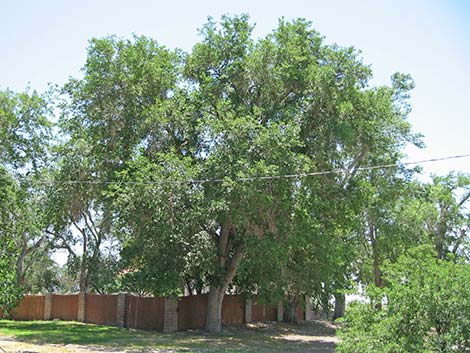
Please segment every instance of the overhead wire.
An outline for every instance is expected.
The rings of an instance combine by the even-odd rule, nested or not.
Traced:
[[[227,177],[222,178],[175,180],[163,179],[156,181],[114,181],[92,180],[60,180],[38,181],[39,184],[49,184],[47,185],[58,184],[70,185],[79,184],[110,184],[145,185],[169,183],[179,184],[186,183],[194,184],[219,183],[227,181]],[[230,178],[231,181],[240,182],[247,182],[259,180],[290,179],[303,178],[313,176],[344,173],[345,169],[332,169],[332,170],[308,172],[304,173],[285,174],[273,175],[265,175],[248,177]],[[437,162],[454,159],[469,158],[470,154],[464,154],[460,155],[457,155],[413,161],[396,163],[374,165],[359,167],[356,168],[357,172],[362,171],[381,169],[385,169],[403,166],[416,165],[426,163]]]

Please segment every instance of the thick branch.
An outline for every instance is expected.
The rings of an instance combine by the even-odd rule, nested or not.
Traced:
[[[41,246],[45,239],[44,235],[43,237],[42,235],[37,241],[36,243],[35,243],[31,246],[26,249],[26,255],[30,254],[32,252]]]
[[[87,225],[94,237],[96,242],[98,242],[98,238],[100,238],[100,233],[101,233],[97,228],[89,210],[86,211],[86,216],[84,216],[85,221]],[[89,224],[88,225],[88,220],[91,223]]]
[[[344,178],[342,182],[342,187],[343,189],[347,189],[351,180],[353,179],[359,170],[360,162],[364,159],[367,152],[367,148],[364,148],[356,159],[354,160]]]
[[[220,234],[218,242],[219,262],[220,266],[225,266],[226,259],[227,249],[228,240],[232,226],[229,224],[223,224],[220,231]]]
[[[62,244],[58,247],[66,249],[71,254],[75,257],[77,257],[76,253],[75,252],[70,246],[67,241],[63,236],[58,233],[51,232],[50,230],[46,230],[46,233],[51,235],[56,238],[61,240],[62,242]]]
[[[466,236],[466,231],[465,229],[461,229],[460,232],[460,234],[455,243],[453,247],[452,252],[454,255],[457,252],[459,247],[462,243]]]
[[[239,244],[236,248],[233,257],[232,257],[227,269],[224,279],[222,288],[225,290],[226,287],[230,284],[233,279],[235,275],[239,265],[243,257],[245,248],[243,244]]]
[[[470,199],[470,189],[467,194],[465,194],[463,198],[461,200],[458,205],[458,209],[459,208],[469,199]]]

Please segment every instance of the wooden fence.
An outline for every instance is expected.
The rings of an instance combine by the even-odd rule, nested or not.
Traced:
[[[178,299],[172,298],[139,297],[126,294],[110,295],[79,294],[71,295],[63,295],[49,294],[45,296],[25,296],[11,314],[14,320],[51,320],[55,319],[71,321],[80,321],[90,323],[139,329],[169,332],[204,328],[205,324],[208,297],[204,295],[187,296]],[[282,320],[282,306],[259,303],[234,295],[226,295],[223,302],[222,313],[222,325],[237,324],[242,324],[254,321],[273,321]],[[308,313],[299,308],[297,315],[298,320],[305,320]]]

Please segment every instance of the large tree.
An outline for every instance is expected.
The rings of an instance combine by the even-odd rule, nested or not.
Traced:
[[[71,145],[84,145],[83,158],[87,159],[87,180],[93,181],[89,190],[100,189],[93,199],[98,201],[103,194],[115,207],[109,214],[118,218],[116,224],[124,245],[123,256],[127,266],[128,277],[140,284],[139,290],[155,293],[177,293],[185,282],[210,287],[206,329],[213,332],[220,331],[222,300],[244,257],[257,256],[250,250],[268,239],[280,244],[289,239],[290,251],[277,256],[306,256],[297,250],[313,236],[295,229],[300,213],[311,225],[307,233],[332,214],[316,214],[317,209],[299,209],[299,205],[315,204],[321,197],[343,192],[353,185],[360,166],[368,162],[397,161],[400,147],[414,139],[406,119],[406,91],[412,87],[408,76],[395,75],[391,87],[369,88],[370,71],[354,49],[325,44],[322,38],[306,20],[281,21],[276,29],[264,38],[255,41],[247,15],[222,18],[220,25],[211,19],[200,31],[202,39],[190,53],[171,51],[144,36],[125,41],[114,37],[91,41],[83,79],[71,81],[65,88],[70,102],[65,121]],[[341,169],[340,173],[304,179],[293,175],[329,169]],[[301,194],[309,202],[299,202]],[[314,257],[316,249],[311,249],[310,256]]]

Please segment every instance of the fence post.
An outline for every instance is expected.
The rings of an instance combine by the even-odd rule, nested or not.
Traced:
[[[311,300],[309,296],[305,296],[305,320],[308,321],[313,321],[313,312],[312,307]]]
[[[245,300],[245,323],[249,323],[252,322],[252,299],[249,299],[249,298]]]
[[[45,295],[44,304],[44,320],[51,320],[52,318],[52,311],[53,299],[53,295],[52,293],[48,293]]]
[[[279,322],[283,321],[283,304],[281,300],[279,303],[278,301],[277,308],[277,321]]]
[[[163,331],[166,333],[175,332],[178,328],[178,299],[175,297],[164,297],[164,318]]]
[[[127,294],[123,293],[119,293],[117,297],[116,323],[118,327],[125,327],[126,315],[126,306]]]
[[[78,307],[77,320],[80,322],[86,322],[86,292],[79,292],[78,295]]]

